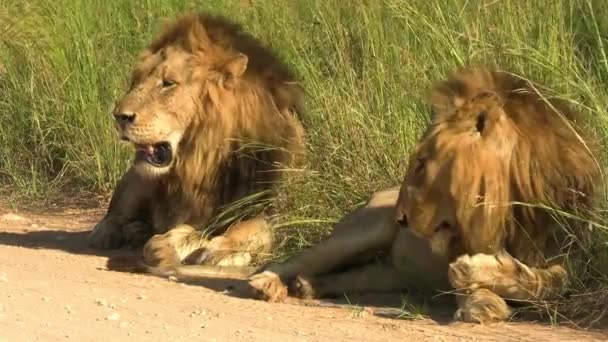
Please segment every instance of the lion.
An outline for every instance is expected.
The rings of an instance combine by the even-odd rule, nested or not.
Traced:
[[[134,163],[118,183],[105,216],[94,228],[87,239],[93,247],[109,249],[124,246],[143,247],[144,265],[176,271],[175,265],[196,264],[221,267],[246,266],[269,253],[272,247],[272,228],[265,216],[265,202],[288,166],[300,160],[304,152],[305,131],[302,122],[304,90],[292,72],[271,50],[235,23],[222,16],[188,13],[176,18],[141,54],[132,74],[129,90],[116,104],[113,115],[119,138],[133,145],[135,152]],[[224,214],[233,209],[228,220]]]
[[[511,313],[510,303],[548,300],[562,294],[567,288],[569,272],[568,255],[575,256],[587,240],[589,228],[574,217],[584,218],[597,203],[597,190],[601,185],[601,172],[595,156],[598,146],[596,138],[576,125],[576,112],[564,101],[546,98],[533,84],[508,72],[486,67],[473,66],[455,71],[448,79],[433,86],[431,123],[415,147],[402,186],[375,193],[367,204],[339,221],[329,238],[283,262],[268,264],[248,279],[258,298],[273,302],[282,301],[290,293],[302,297],[330,297],[345,293],[386,292],[413,289],[428,293],[453,292],[458,306],[453,319],[469,322],[485,323],[507,320]],[[370,260],[381,251],[390,256],[378,262]]]

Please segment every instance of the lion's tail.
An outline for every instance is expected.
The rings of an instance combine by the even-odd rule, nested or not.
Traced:
[[[140,263],[140,267],[145,268],[146,272],[157,276],[164,277],[189,278],[193,279],[198,278],[208,278],[212,277],[223,278],[227,278],[246,279],[256,271],[257,269],[253,267],[239,267],[221,266],[199,265],[174,265],[166,267],[153,267]]]
[[[108,259],[107,266],[109,270],[121,272],[151,274],[156,276],[168,278],[168,277],[185,278],[228,278],[245,279],[258,270],[253,267],[237,267],[201,265],[182,265],[182,264],[166,266],[149,266],[139,259],[134,257],[116,257]]]

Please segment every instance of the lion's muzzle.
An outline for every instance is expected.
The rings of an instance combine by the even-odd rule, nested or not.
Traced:
[[[135,120],[136,116],[136,114],[131,112],[121,112],[113,114],[114,118],[118,125],[123,129],[127,126],[133,124]]]

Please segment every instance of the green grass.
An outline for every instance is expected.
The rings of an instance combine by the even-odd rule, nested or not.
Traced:
[[[284,215],[281,224],[284,241],[281,251],[287,253],[309,245],[328,232],[330,225],[377,190],[400,182],[404,172],[403,162],[428,120],[429,108],[425,98],[431,84],[459,65],[476,62],[494,64],[536,80],[577,104],[590,127],[603,139],[608,137],[608,21],[608,2],[600,0],[441,0],[293,0],[235,1],[150,0],[134,1],[112,0],[31,0],[0,2],[0,190],[13,201],[45,204],[68,192],[108,194],[129,163],[130,150],[116,141],[109,114],[114,102],[125,89],[137,53],[159,29],[162,20],[184,10],[199,9],[226,14],[244,24],[247,29],[276,48],[304,82],[308,95],[309,167],[281,187],[290,195],[279,196],[278,207]],[[600,229],[592,260],[600,272],[608,273],[604,256],[608,247],[606,233]]]

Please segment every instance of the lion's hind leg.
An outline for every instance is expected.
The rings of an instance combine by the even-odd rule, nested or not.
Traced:
[[[450,264],[448,275],[451,285],[464,296],[481,296],[474,294],[482,289],[484,294],[489,291],[504,299],[518,301],[526,301],[545,300],[555,297],[565,290],[567,282],[567,271],[560,265],[554,265],[547,268],[537,268],[527,266],[506,252],[502,251],[494,255],[483,254],[463,255]],[[477,302],[476,307],[480,307],[483,302],[497,303],[494,299],[490,300],[463,300],[458,303]],[[495,305],[496,308],[502,305]]]
[[[186,261],[189,264],[201,264],[226,267],[244,267],[269,257],[273,246],[273,233],[272,228],[268,222],[262,218],[256,218],[238,223],[228,228],[224,234],[213,238],[202,248],[189,255]]]
[[[341,272],[315,276],[297,276],[292,283],[290,287],[296,296],[307,299],[314,298],[325,298],[339,296],[345,294],[358,294],[370,292],[375,292],[377,293],[398,291],[402,289],[404,282],[399,272],[389,262],[374,262],[360,266]]]
[[[397,230],[394,220],[394,208],[398,195],[398,189],[390,189],[374,194],[366,206],[358,209],[345,217],[335,226],[331,235],[317,244],[294,255],[283,262],[266,265],[262,271],[250,277],[249,282],[257,298],[272,302],[279,302],[284,300],[287,295],[287,285],[298,275],[306,277],[328,273],[339,267],[351,264],[362,255],[370,255],[385,249],[389,249]]]
[[[193,227],[189,225],[182,224],[175,227],[163,234],[158,234],[151,237],[146,243],[143,248],[143,258],[146,265],[154,267],[166,267],[180,264],[191,254],[207,245],[208,240],[203,237],[200,232]]]
[[[200,231],[189,225],[182,224],[170,229],[167,233],[155,235],[144,245],[143,253],[145,263],[150,266],[164,266],[182,264],[203,264],[213,266],[243,267],[249,265],[254,258],[263,256],[268,254],[272,247],[272,231],[265,219],[259,218],[238,223],[231,227],[222,235],[209,239]]]

